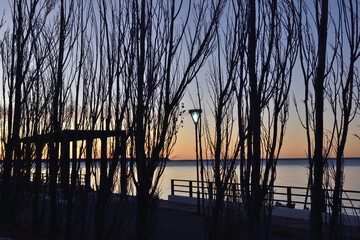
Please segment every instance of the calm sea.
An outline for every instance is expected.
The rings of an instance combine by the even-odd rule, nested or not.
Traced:
[[[308,161],[305,159],[279,159],[277,165],[277,171],[275,185],[305,187],[307,186],[308,168]],[[196,160],[175,160],[173,161],[169,161],[163,175],[160,187],[161,191],[160,195],[162,199],[167,199],[171,192],[171,179],[196,180]],[[350,158],[345,160],[345,173],[344,190],[353,190],[360,191],[360,158]],[[333,161],[329,160],[329,165],[331,165]]]

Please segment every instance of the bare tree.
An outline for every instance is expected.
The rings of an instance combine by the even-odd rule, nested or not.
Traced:
[[[70,104],[68,104],[66,108],[68,112],[63,114],[69,117],[72,125],[66,127],[74,129],[74,136],[77,136],[78,131],[87,129],[86,121],[88,112],[87,108],[88,98],[88,90],[86,84],[90,82],[86,73],[87,61],[90,56],[91,52],[89,49],[91,40],[90,19],[92,16],[92,3],[80,0],[73,3],[73,15],[78,16],[76,20],[74,19],[72,24],[68,23],[74,28],[78,30],[74,33],[78,35],[73,41],[73,46],[69,48],[71,52],[69,57],[70,66],[76,66],[68,70],[69,74],[69,82],[73,82],[73,84],[69,85]],[[69,177],[67,172],[61,175],[64,176],[65,185],[64,188],[67,201],[66,214],[65,236],[69,239],[73,235],[74,229],[73,224],[76,219],[73,212],[76,210],[76,204],[80,204],[82,209],[85,209],[87,204],[87,194],[82,194],[79,203],[79,197],[76,193],[77,182],[79,175],[80,162],[78,161],[84,154],[84,142],[79,143],[73,138],[72,145],[71,178],[70,183],[70,187],[67,186]],[[64,164],[64,170],[69,168],[69,163],[62,161]],[[70,143],[65,143],[69,149],[70,147]],[[82,215],[86,215],[85,211],[83,212],[80,211]],[[73,99],[72,95],[75,95],[75,99]],[[90,159],[86,164],[90,163]],[[87,144],[91,141],[89,140]]]
[[[12,219],[12,210],[14,210],[15,197],[15,189],[20,189],[21,180],[21,146],[20,139],[23,133],[29,133],[28,125],[22,125],[22,116],[24,112],[24,103],[28,98],[29,92],[35,81],[32,75],[36,70],[36,64],[33,64],[34,56],[34,49],[37,45],[37,40],[41,34],[35,29],[42,29],[53,4],[49,1],[36,1],[30,2],[19,0],[14,2],[11,6],[12,26],[12,30],[7,30],[1,43],[1,47],[3,68],[3,102],[4,116],[2,136],[2,140],[5,146],[4,167],[3,180],[1,186],[1,193],[2,219],[8,221]]]
[[[107,131],[115,131],[119,133],[125,124],[125,112],[128,106],[128,102],[130,98],[130,85],[132,78],[126,74],[125,69],[133,66],[130,58],[132,47],[127,45],[132,39],[130,35],[131,29],[129,16],[130,12],[130,3],[126,3],[107,1],[99,1],[99,35],[99,40],[103,43],[98,46],[101,60],[99,77],[104,85],[102,108],[102,114],[105,122],[100,122],[100,127]],[[122,195],[125,199],[128,178],[125,153],[126,149],[126,138],[123,134],[121,137],[117,136],[111,141],[101,139],[102,144],[112,147],[113,151],[110,151],[112,161],[108,165],[107,153],[101,150],[100,183],[96,205],[95,220],[95,234],[97,239],[102,239],[104,235],[105,208],[109,200],[114,184],[114,176],[117,169],[120,153],[120,147],[124,149],[122,156],[121,173],[122,185],[121,187]]]
[[[58,238],[58,229],[61,224],[60,220],[64,215],[61,210],[66,209],[66,237],[70,238],[74,219],[73,212],[76,203],[75,194],[79,165],[77,158],[82,156],[84,147],[73,140],[73,155],[71,181],[69,186],[70,162],[70,139],[61,134],[62,130],[72,127],[77,131],[83,129],[104,129],[108,131],[120,131],[125,124],[123,121],[128,104],[131,84],[134,59],[129,57],[130,52],[134,57],[131,27],[129,23],[130,3],[110,2],[110,9],[106,7],[108,1],[98,1],[101,7],[100,16],[95,13],[92,4],[83,1],[63,0],[58,2],[49,0],[27,2],[18,0],[12,5],[13,29],[7,31],[1,41],[1,58],[4,71],[2,90],[2,115],[1,138],[5,149],[4,164],[5,181],[2,181],[1,198],[2,205],[1,217],[8,221],[14,209],[21,209],[14,205],[14,198],[21,195],[25,184],[30,187],[30,176],[34,157],[36,166],[34,182],[33,215],[34,231],[37,231],[44,211],[39,209],[42,168],[42,158],[50,155],[49,168],[45,170],[50,173],[50,221],[49,238]],[[107,166],[106,151],[104,158],[106,165],[103,171],[109,167],[109,174],[101,174],[102,181],[99,191],[100,206],[105,207],[114,185],[114,180],[119,155],[120,139],[118,138],[108,144],[116,147],[111,164]],[[126,195],[127,183],[126,156],[122,152],[123,188]],[[86,187],[90,186],[90,160],[86,165]],[[92,159],[93,150],[91,138],[91,147],[87,147],[87,158]],[[58,191],[57,178],[61,177],[62,194]],[[122,137],[121,148],[126,150],[126,138]],[[68,200],[65,208],[57,204],[64,199]],[[96,21],[97,16],[100,20],[101,31],[97,28]],[[81,209],[84,217],[87,210],[85,203]],[[80,200],[87,202],[87,194]],[[45,136],[52,136],[49,143]],[[52,9],[57,9],[58,13],[52,13]],[[49,21],[48,17],[50,13],[53,18]],[[85,217],[81,229],[84,230]],[[26,205],[18,205],[22,208]],[[59,165],[61,171],[59,176]]]
[[[317,15],[316,19],[317,23],[318,37],[318,49],[317,62],[315,70],[314,81],[315,103],[315,146],[313,159],[314,163],[314,181],[312,185],[311,198],[311,235],[312,239],[322,239],[322,216],[321,211],[323,203],[323,189],[322,191],[324,161],[323,156],[323,132],[324,90],[326,56],[327,36],[328,14],[328,1],[325,0],[321,2],[320,10],[319,7],[319,1],[316,1],[315,7]]]
[[[37,137],[50,131],[49,120],[47,116],[50,108],[49,102],[51,95],[50,89],[46,83],[46,72],[49,66],[49,62],[47,57],[49,53],[49,49],[40,47],[44,44],[45,40],[44,36],[43,28],[35,28],[32,34],[35,35],[39,34],[40,36],[35,43],[34,52],[34,59],[36,66],[32,76],[34,83],[30,90],[29,97],[26,103],[30,103],[30,112],[25,119],[28,121],[31,128],[29,133],[24,137],[30,137],[32,136],[36,139],[34,143],[29,142],[25,143],[27,147],[31,146],[31,152],[25,154],[33,154],[35,159],[35,176],[33,179],[33,232],[37,233],[39,231],[40,223],[44,214],[44,207],[45,201],[40,200],[40,190],[42,182],[42,166],[43,150],[46,144]],[[42,205],[39,204],[42,202]]]
[[[359,94],[359,76],[356,64],[360,56],[359,9],[360,5],[358,1],[347,1],[339,0],[337,4],[339,11],[339,35],[337,36],[339,44],[334,68],[329,75],[333,82],[325,89],[330,103],[335,120],[335,135],[334,148],[336,155],[336,164],[334,170],[334,190],[332,195],[330,224],[329,231],[329,239],[338,239],[340,236],[340,228],[342,221],[341,215],[342,209],[342,198],[344,178],[344,154],[345,146],[349,130],[349,125],[358,112],[358,106],[356,103],[360,97]],[[345,53],[349,51],[349,56]]]
[[[136,239],[146,239],[149,235],[149,204],[153,204],[159,180],[164,170],[166,159],[170,154],[175,141],[178,127],[177,120],[180,113],[179,103],[187,86],[194,78],[213,49],[213,38],[225,1],[217,1],[213,2],[207,1],[196,3],[189,2],[186,6],[184,2],[176,3],[175,1],[165,2],[133,1],[132,8],[132,20],[134,24],[134,37],[137,61],[136,66],[137,77],[134,86],[132,118],[134,122],[136,165],[136,174],[133,173],[137,194]],[[194,22],[192,27],[190,17],[193,11]],[[182,22],[180,12],[184,17]]]
[[[269,235],[269,223],[271,215],[271,208],[267,207],[268,203],[271,207],[271,196],[275,177],[277,161],[283,140],[288,113],[288,95],[292,76],[292,72],[297,54],[297,45],[295,7],[292,1],[275,1],[264,1],[257,4],[253,1],[248,2],[247,44],[246,61],[247,70],[246,76],[242,75],[241,81],[247,80],[248,84],[240,82],[239,86],[244,92],[238,94],[239,106],[240,135],[246,138],[246,162],[240,164],[242,201],[249,239],[261,239]],[[245,126],[247,126],[246,136],[244,132]],[[242,161],[244,161],[243,154],[240,154]],[[242,122],[245,118],[246,123]]]
[[[328,1],[315,1],[314,13],[312,13],[316,32],[313,31],[312,24],[309,20],[309,7],[300,0],[299,16],[300,20],[299,26],[300,56],[300,62],[304,80],[305,88],[305,97],[304,101],[305,109],[305,119],[301,123],[306,130],[307,140],[307,152],[309,160],[309,186],[311,190],[311,239],[322,239],[322,213],[325,209],[325,196],[323,188],[324,166],[326,160],[330,152],[330,147],[332,143],[333,135],[330,131],[329,135],[324,135],[323,117],[324,107],[324,93],[325,83],[328,72],[332,69],[332,65],[336,51],[336,44],[333,49],[333,56],[330,55],[330,61],[327,62],[328,55],[327,51],[328,39],[327,41],[329,12],[328,11]],[[323,144],[327,141],[327,145]]]
[[[75,27],[74,4],[76,3],[72,0],[61,0],[58,5],[59,9],[58,15],[55,16],[54,26],[49,26],[47,30],[47,42],[48,48],[52,49],[50,56],[51,60],[51,78],[52,82],[51,86],[51,90],[53,94],[51,101],[52,101],[51,118],[51,131],[53,135],[49,142],[49,148],[50,160],[49,164],[50,168],[50,180],[49,184],[50,206],[50,220],[49,239],[55,239],[58,235],[58,211],[57,200],[58,196],[57,192],[57,183],[60,145],[61,141],[60,135],[63,128],[63,124],[67,124],[65,120],[70,120],[66,117],[65,106],[68,101],[70,87],[72,84],[72,74],[70,73],[68,79],[64,73],[67,68],[74,44],[77,34]],[[67,184],[65,186],[67,189],[69,176],[67,171],[63,167],[62,172],[64,181],[67,180]],[[61,162],[62,165],[69,165],[69,158],[62,155]],[[65,142],[63,142],[61,150],[65,149]]]
[[[229,214],[225,214],[223,210],[235,211],[228,206],[225,209],[225,194],[227,190],[231,186],[235,187],[236,177],[235,171],[237,165],[236,161],[239,155],[240,146],[238,136],[234,136],[233,132],[236,122],[234,117],[236,85],[240,63],[239,62],[243,52],[246,37],[245,32],[245,26],[246,17],[244,5],[231,3],[228,6],[228,15],[224,29],[217,29],[217,50],[214,54],[213,61],[209,75],[209,91],[211,98],[211,103],[210,107],[215,121],[215,133],[211,132],[209,124],[205,120],[206,147],[209,151],[210,155],[207,159],[214,159],[214,163],[208,174],[209,182],[215,181],[216,196],[214,205],[210,202],[211,209],[208,227],[208,239],[234,238],[234,231],[226,226],[231,226],[224,217],[229,218]],[[212,191],[213,188],[208,186],[208,191]]]

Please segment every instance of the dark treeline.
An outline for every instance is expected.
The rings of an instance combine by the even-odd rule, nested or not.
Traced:
[[[300,121],[306,132],[307,156],[309,161],[308,184],[311,194],[311,231],[308,238],[315,239],[342,239],[350,230],[343,231],[342,198],[342,189],[344,178],[344,154],[345,144],[349,134],[349,125],[358,114],[359,100],[359,83],[358,62],[360,46],[359,29],[359,11],[360,3],[356,1],[293,1],[271,0],[267,1],[231,1],[227,9],[228,15],[224,17],[224,23],[216,34],[217,48],[213,55],[207,80],[210,99],[211,121],[205,113],[204,146],[208,159],[215,159],[205,168],[207,181],[214,182],[215,186],[208,187],[207,192],[216,188],[216,199],[206,204],[211,207],[204,208],[207,228],[207,239],[266,239],[271,238],[271,214],[273,203],[272,196],[277,162],[284,138],[289,112],[289,94],[291,82],[304,80],[304,96],[294,96],[294,104]],[[241,193],[241,204],[237,205],[227,202],[227,188]],[[195,107],[204,107],[200,91],[198,91],[198,100]],[[323,212],[328,212],[329,223],[323,223]],[[327,161],[330,155],[335,156],[335,161]],[[303,110],[298,104],[296,99],[301,99]],[[240,189],[234,189],[235,183],[240,183]],[[240,168],[240,177],[236,173],[236,168]],[[295,69],[301,70],[294,75]],[[329,200],[325,203],[325,194]],[[356,229],[352,237],[356,238]]]
[[[1,94],[0,107],[1,164],[0,219],[2,224],[15,224],[26,210],[32,213],[31,227],[34,234],[46,234],[49,239],[94,239],[123,238],[146,239],[155,238],[156,212],[159,196],[158,185],[175,144],[185,111],[181,101],[188,88],[205,65],[209,64],[206,80],[211,98],[209,102],[212,114],[205,117],[199,128],[200,160],[204,149],[208,159],[214,159],[213,164],[205,169],[201,164],[202,177],[215,182],[216,200],[202,209],[207,227],[206,237],[210,239],[266,239],[271,237],[272,192],[276,175],[276,166],[283,142],[289,113],[290,87],[295,78],[293,69],[298,68],[305,87],[304,96],[295,96],[302,101],[302,108],[294,101],[298,116],[307,136],[307,156],[309,160],[309,186],[311,190],[311,239],[341,239],[344,151],[351,121],[357,116],[359,104],[359,86],[358,59],[360,55],[359,11],[360,3],[356,0],[338,0],[330,3],[326,0],[305,1],[301,0],[234,1],[220,0],[195,1],[107,0],[15,0],[10,2],[8,17],[0,21]],[[226,206],[225,190],[233,183],[240,183],[241,205]],[[323,228],[322,211],[332,210],[328,228]],[[325,187],[334,189],[330,203],[325,203]],[[198,93],[196,107],[205,108],[197,81]],[[328,165],[327,158],[332,154],[337,158],[334,166]],[[331,115],[330,127],[324,124],[324,112]],[[85,159],[85,172],[80,172],[80,163]],[[46,169],[42,168],[43,159],[49,159]],[[135,201],[129,200],[129,194],[135,195]],[[112,194],[114,188],[119,189],[119,194]],[[236,176],[236,168],[240,168],[240,176]],[[82,186],[81,175],[86,175]]]
[[[25,209],[30,208],[33,216],[32,225],[34,234],[46,231],[49,239],[65,238],[84,239],[88,238],[103,239],[111,237],[119,238],[131,219],[131,208],[135,210],[135,220],[134,239],[152,238],[154,222],[153,214],[156,209],[158,196],[158,184],[166,163],[175,143],[183,112],[180,102],[186,90],[215,48],[214,36],[225,4],[224,0],[197,2],[159,1],[132,1],[38,0],[32,1],[16,0],[10,3],[9,18],[0,23],[9,27],[2,30],[0,45],[2,69],[1,128],[1,223],[14,223]],[[85,188],[79,186],[80,160],[86,157]],[[120,184],[121,198],[111,195],[113,188]],[[127,196],[132,191],[136,194],[136,201],[129,203]],[[42,171],[42,159],[50,159],[46,170]],[[100,171],[96,167],[94,158],[100,158]],[[129,181],[134,182],[135,190],[130,189]],[[42,172],[46,177],[47,182],[43,184]],[[130,163],[125,162],[130,157]]]

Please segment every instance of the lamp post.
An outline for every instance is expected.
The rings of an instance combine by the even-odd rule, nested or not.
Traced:
[[[192,118],[195,125],[195,130],[196,148],[196,168],[197,186],[197,210],[199,214],[200,212],[200,196],[199,177],[199,172],[198,153],[198,141],[197,126],[201,116],[202,110],[200,109],[193,109],[189,110],[189,114],[190,113]]]

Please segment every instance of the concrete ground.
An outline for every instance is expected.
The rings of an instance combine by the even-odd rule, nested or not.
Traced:
[[[206,240],[206,225],[204,216],[197,214],[197,210],[196,205],[192,205],[180,203],[174,203],[160,199],[158,209],[155,218],[155,239],[164,240]],[[275,216],[272,217],[271,234],[271,239],[279,240],[286,239],[309,239],[309,220]],[[13,239],[24,239],[28,240],[41,239],[47,239],[45,230],[42,235],[35,236],[31,234],[31,224],[23,220],[20,224],[14,225],[0,225],[0,239],[8,238]],[[132,214],[131,220],[127,224],[122,226],[126,230],[121,232],[121,236],[115,233],[109,232],[109,239],[134,239],[135,214]],[[350,238],[350,232],[355,229],[344,228],[345,237],[341,239],[360,239],[358,233],[357,238]],[[230,227],[236,230],[236,229],[241,227],[237,223]],[[94,234],[89,233],[90,240]],[[132,209],[135,210],[129,204],[128,208]],[[355,230],[355,232],[359,232],[359,229]],[[90,231],[93,227],[89,226]],[[59,239],[65,239],[63,237]]]

